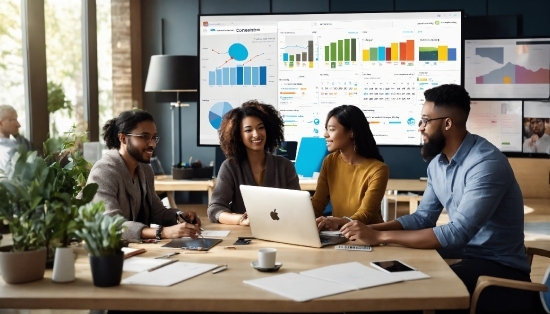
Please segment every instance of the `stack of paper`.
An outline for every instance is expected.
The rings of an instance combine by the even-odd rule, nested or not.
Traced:
[[[252,280],[245,280],[244,283],[272,292],[299,302],[350,291],[403,281],[402,279],[389,273],[385,273],[356,262],[352,262],[324,267],[302,272],[299,274],[291,273]]]

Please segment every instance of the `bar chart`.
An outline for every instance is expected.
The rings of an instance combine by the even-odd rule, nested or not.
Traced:
[[[218,68],[213,71],[209,71],[209,85],[214,86],[223,86],[246,85],[258,86],[267,84],[267,66],[250,66],[236,65],[238,66]]]
[[[330,68],[334,68],[356,64],[357,60],[357,38],[343,38],[341,39],[337,39],[329,42],[329,44],[325,45],[323,50],[324,54],[324,59],[325,66],[329,66]]]
[[[415,46],[415,40],[407,40],[402,42],[393,42],[388,46],[363,47],[362,54],[362,61],[367,62],[371,61],[386,62],[407,62],[413,64],[414,60]]]
[[[281,66],[286,69],[310,69],[314,68],[315,57],[314,54],[314,42],[312,36],[298,35],[295,36],[287,35],[280,42],[280,60],[282,61]]]
[[[419,61],[457,61],[457,48],[449,48],[448,46],[438,45],[440,46],[424,47],[419,47]]]

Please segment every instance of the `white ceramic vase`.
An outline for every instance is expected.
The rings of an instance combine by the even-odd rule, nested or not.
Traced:
[[[52,281],[60,283],[67,282],[71,282],[75,280],[75,260],[72,248],[61,247],[56,249],[55,254],[53,270],[52,277]]]

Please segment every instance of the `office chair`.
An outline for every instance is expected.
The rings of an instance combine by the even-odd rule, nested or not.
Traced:
[[[492,286],[496,286],[515,289],[519,289],[529,291],[536,291],[540,292],[542,304],[547,313],[550,313],[550,293],[548,290],[550,283],[549,273],[550,275],[550,266],[549,266],[543,279],[543,284],[506,279],[488,276],[479,276],[476,287],[472,295],[470,307],[470,314],[475,314],[477,305],[481,292],[486,288]],[[550,258],[550,251],[544,249],[527,247],[526,252],[530,263],[532,263],[534,255],[537,255]],[[521,300],[517,301],[521,303]]]

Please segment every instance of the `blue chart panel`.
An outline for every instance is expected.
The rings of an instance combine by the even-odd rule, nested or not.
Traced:
[[[209,112],[209,121],[212,127],[216,129],[219,129],[222,119],[223,116],[228,112],[233,109],[233,108],[230,103],[226,102],[218,102],[212,106]]]
[[[267,85],[267,66],[251,66],[253,67],[238,65],[235,67],[231,67],[219,68],[214,71],[209,71],[209,85],[215,85],[219,86],[224,85]]]

